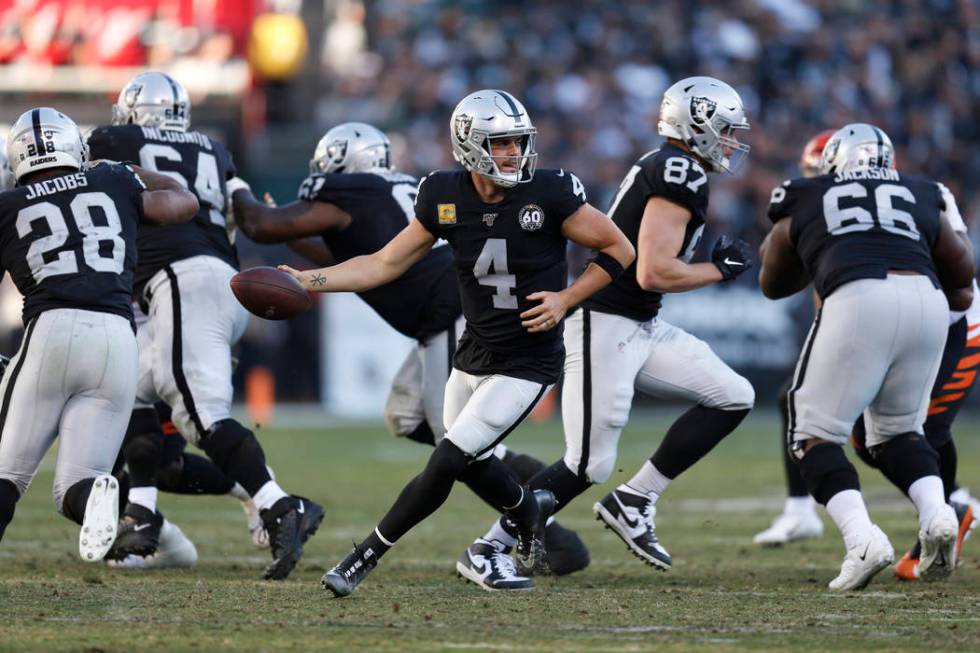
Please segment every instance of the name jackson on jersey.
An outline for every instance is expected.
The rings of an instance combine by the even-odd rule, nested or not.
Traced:
[[[586,202],[584,187],[575,175],[559,170],[538,170],[531,181],[511,188],[501,202],[490,204],[483,202],[473,185],[469,171],[436,171],[423,179],[419,186],[414,215],[435,236],[447,240],[453,250],[466,327],[453,363],[461,371],[480,375],[498,373],[542,383],[554,383],[560,373],[564,359],[561,327],[539,333],[529,333],[521,324],[520,313],[536,305],[526,297],[537,291],[559,291],[566,286],[566,240],[561,232],[563,222]]]
[[[135,282],[137,291],[157,272],[168,264],[194,256],[203,255],[216,256],[238,269],[237,251],[233,243],[233,230],[226,225],[225,212],[227,201],[226,182],[237,174],[230,153],[219,143],[198,132],[185,132],[144,127],[132,124],[97,127],[88,137],[91,158],[133,162],[148,170],[159,172],[175,179],[196,195],[200,203],[199,213],[188,223],[164,226],[149,224],[140,229],[137,241],[139,256]]]

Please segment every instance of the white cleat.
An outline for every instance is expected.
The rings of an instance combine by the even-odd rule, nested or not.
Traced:
[[[124,559],[117,561],[112,560],[108,561],[108,565],[114,568],[133,569],[189,568],[196,565],[198,557],[195,545],[184,534],[179,527],[165,519],[161,528],[159,544],[155,553],[149,556],[128,555]]]
[[[95,477],[87,503],[79,537],[79,553],[83,561],[94,562],[101,561],[108,552],[116,538],[119,518],[119,483],[113,476],[106,474]]]
[[[839,575],[830,582],[828,586],[830,590],[841,591],[860,590],[867,586],[874,576],[894,562],[894,550],[886,535],[876,526],[872,526],[871,536],[865,542],[849,550],[845,556]]]
[[[822,521],[815,510],[811,508],[806,510],[786,510],[775,518],[771,526],[755,535],[753,539],[753,543],[761,546],[774,547],[798,541],[822,537],[824,527]]]
[[[920,579],[927,582],[944,580],[951,575],[955,567],[955,551],[959,528],[959,523],[954,510],[950,505],[944,505],[931,519],[926,530],[919,532],[919,540],[921,544],[921,552],[918,569]]]

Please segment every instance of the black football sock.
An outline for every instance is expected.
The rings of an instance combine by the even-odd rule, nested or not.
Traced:
[[[853,428],[850,440],[853,448],[858,457],[871,468],[878,469],[879,465],[878,461],[872,456],[866,442],[867,435],[863,415],[856,420]]]
[[[860,491],[860,485],[857,471],[849,461],[841,446],[831,443],[822,443],[811,447],[804,455],[800,465],[801,472],[810,494],[820,504],[825,506],[830,499],[840,492],[851,489]]]
[[[586,491],[592,484],[567,468],[564,459],[560,459],[550,466],[543,469],[529,480],[528,485],[532,490],[541,489],[549,490],[554,494],[556,501],[555,514],[575,498]]]
[[[7,479],[0,479],[0,540],[1,542],[6,528],[12,521],[15,511],[17,501],[19,500],[20,494],[15,484]]]
[[[157,470],[163,446],[163,433],[156,410],[152,408],[134,409],[129,424],[122,449],[130,476],[130,488],[156,487]]]
[[[128,493],[130,485],[130,478],[128,473],[126,470],[122,470],[113,474],[119,483],[119,514],[122,515],[126,506],[128,503]]]
[[[469,464],[459,477],[472,491],[489,505],[499,512],[503,512],[519,503],[522,495],[521,483],[510,467],[506,465],[503,461],[495,456],[491,455],[487,459],[474,461]]]
[[[161,470],[158,475],[159,489],[170,493],[198,495],[200,494],[217,495],[229,494],[236,482],[223,473],[220,468],[207,458],[194,454],[184,452],[177,463],[169,465]]]
[[[426,420],[423,420],[416,428],[416,429],[404,436],[406,438],[422,444],[433,446],[435,445],[435,437],[434,433]]]
[[[696,405],[677,419],[669,429],[657,450],[650,459],[653,466],[669,479],[674,479],[697,462],[738,426],[748,413],[750,409],[724,410]]]
[[[82,524],[84,519],[86,506],[95,480],[94,477],[81,480],[72,485],[64,494],[61,511],[64,516],[80,525]]]
[[[943,482],[945,499],[948,502],[952,493],[957,489],[956,479],[958,455],[954,441],[951,438],[946,444],[936,449],[939,459],[939,471]]]
[[[383,538],[393,544],[413,527],[422,521],[442,505],[448,497],[455,482],[465,470],[469,461],[467,455],[448,439],[444,439],[434,450],[424,470],[406,485],[388,512],[382,519],[377,528]]]
[[[787,443],[789,425],[788,404],[788,391],[792,383],[792,378],[782,387],[777,401],[781,422],[781,428],[779,440],[787,486],[788,496],[795,498],[809,496],[806,485],[802,477],[798,464],[790,452]]]
[[[887,442],[871,447],[869,451],[878,464],[879,469],[887,479],[893,483],[902,493],[908,495],[909,487],[916,481],[927,476],[940,476],[939,456],[920,433],[905,433],[891,438]]]
[[[273,480],[266,466],[264,453],[253,433],[232,418],[215,423],[201,441],[201,447],[224,474],[240,484],[250,496],[254,496],[266,483]]]
[[[516,475],[519,480],[523,483],[527,483],[533,476],[545,469],[545,464],[532,456],[515,452],[509,449],[507,449],[502,460]]]

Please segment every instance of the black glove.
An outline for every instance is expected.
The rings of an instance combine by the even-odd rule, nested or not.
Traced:
[[[723,281],[729,281],[751,268],[753,264],[750,255],[750,249],[748,244],[739,239],[732,241],[726,236],[722,236],[715,243],[711,257],[712,262],[721,272]]]

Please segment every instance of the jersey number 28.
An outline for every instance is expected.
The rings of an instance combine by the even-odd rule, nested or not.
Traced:
[[[82,250],[86,265],[98,272],[123,273],[125,253],[125,241],[120,237],[121,225],[117,209],[111,198],[104,192],[88,192],[78,194],[70,204],[71,213],[78,230],[83,235]],[[41,202],[20,210],[17,217],[16,226],[19,238],[25,238],[33,232],[32,223],[43,219],[51,233],[32,242],[27,251],[27,261],[36,284],[51,276],[74,274],[79,271],[76,252],[70,250],[62,251],[52,260],[45,262],[44,255],[64,245],[69,235],[68,226],[60,208],[51,202]],[[108,224],[100,226],[94,224],[91,211],[93,207],[101,208]],[[112,242],[111,256],[102,256],[100,251],[102,242]]]

